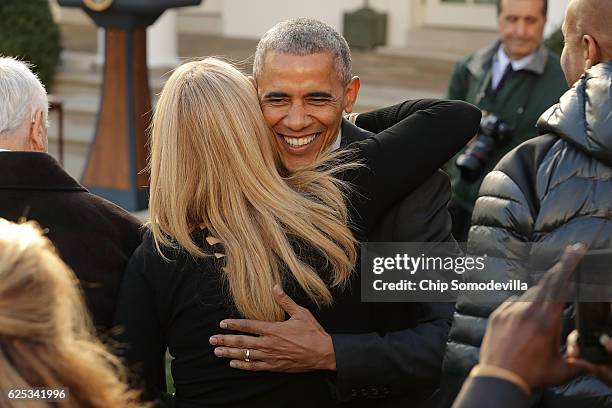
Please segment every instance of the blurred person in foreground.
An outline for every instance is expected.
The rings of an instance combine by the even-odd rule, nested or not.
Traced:
[[[131,408],[141,407],[137,392],[128,390],[123,369],[118,359],[109,352],[96,337],[76,279],[71,270],[62,262],[50,241],[42,235],[42,230],[34,223],[15,224],[0,218],[0,406],[8,408],[30,407],[91,408]],[[8,392],[20,390],[27,394],[29,389],[43,387],[53,391],[63,389],[65,397],[57,402],[11,398]]]
[[[74,271],[81,282],[87,303],[100,334],[106,332],[111,326],[121,277],[130,256],[141,240],[140,223],[127,212],[110,202],[90,193],[66,172],[52,156],[47,153],[48,104],[45,89],[36,76],[29,69],[26,63],[7,57],[0,57],[0,173],[0,217],[15,221],[23,217],[37,221],[47,231],[47,235],[57,248],[62,258]]]
[[[240,343],[256,350],[265,346],[266,353],[260,365],[244,365],[244,369],[260,369],[270,371],[314,370],[321,360],[331,360],[328,385],[336,399],[352,407],[369,406],[375,401],[378,406],[420,405],[426,400],[433,405],[432,395],[438,387],[443,353],[454,309],[452,303],[361,303],[360,272],[358,267],[349,288],[334,297],[334,312],[330,322],[319,322],[333,331],[305,338],[293,327],[285,323],[246,321],[227,321],[231,328],[260,336],[257,346],[251,336],[233,337],[215,336],[221,357],[231,357]],[[273,139],[284,168],[293,173],[309,166],[328,151],[341,151],[354,142],[366,140],[383,129],[385,122],[396,123],[401,117],[400,112],[419,112],[440,102],[428,99],[408,101],[386,110],[385,117],[352,113],[360,88],[360,78],[352,74],[350,49],[344,38],[333,28],[317,20],[306,18],[296,18],[279,23],[264,34],[257,47],[254,60],[253,73],[264,118],[273,132]],[[415,190],[386,210],[369,236],[369,241],[388,242],[455,242],[451,233],[451,219],[446,207],[450,198],[450,184],[444,172],[437,171]],[[449,124],[447,129],[435,136],[442,147],[454,135]],[[399,158],[405,168],[416,173],[423,171],[420,165],[405,158]],[[407,128],[406,138],[424,138],[416,129]],[[391,194],[392,179],[379,179],[389,187],[381,194]],[[306,330],[312,323],[312,319],[300,321]],[[267,328],[267,336],[257,330],[263,323]],[[300,351],[290,346],[291,342],[300,342]],[[345,112],[351,112],[350,121],[342,117]],[[422,161],[436,160],[423,155]]]
[[[356,237],[367,237],[386,208],[424,182],[474,134],[481,111],[462,101],[439,101],[409,115],[389,129],[351,145],[351,152],[322,156],[310,166],[290,174],[284,168],[271,131],[265,121],[253,83],[232,65],[214,58],[185,63],[176,69],[164,86],[153,117],[150,165],[151,173],[150,230],[128,264],[121,290],[116,323],[124,330],[118,340],[128,345],[124,358],[142,376],[150,399],[173,399],[177,407],[331,407],[336,405],[326,382],[335,362],[329,351],[332,341],[327,332],[343,323],[340,314],[352,322],[353,310],[336,310],[335,300],[348,288],[357,258]],[[238,334],[223,321],[243,318],[286,323],[296,338],[290,348],[307,356],[312,352],[303,346],[311,336],[325,339],[312,366],[274,372],[255,369],[266,365],[267,351],[255,340],[254,347],[239,343],[229,356],[232,361],[221,357],[210,337],[220,334],[232,336]],[[176,395],[166,395],[164,356],[167,347],[173,357],[172,372]],[[448,121],[454,122],[452,144],[437,143]],[[418,172],[403,165],[402,159],[418,165]],[[406,137],[411,130],[421,137]]]
[[[493,406],[499,408],[528,408],[531,404],[530,398],[532,394],[546,387],[563,384],[580,375],[588,373],[595,375],[612,387],[612,364],[596,364],[580,359],[580,351],[577,344],[577,331],[572,332],[568,339],[567,355],[562,355],[560,345],[565,304],[563,300],[567,295],[572,273],[585,253],[585,248],[581,243],[567,248],[560,262],[547,273],[540,282],[520,297],[505,302],[491,315],[483,342],[480,363],[473,368],[452,408],[483,408]],[[599,342],[612,355],[612,339],[602,335]],[[570,403],[561,406],[575,406]]]
[[[464,100],[474,104],[486,112],[482,122],[489,121],[487,126],[483,126],[477,138],[447,164],[446,169],[451,179],[453,197],[449,206],[453,219],[453,234],[458,241],[466,242],[473,209],[479,189],[484,178],[507,152],[537,134],[535,127],[538,117],[557,100],[567,88],[559,63],[559,56],[552,53],[542,44],[544,29],[547,18],[548,0],[497,0],[497,22],[500,39],[490,47],[477,52],[455,66],[446,96],[450,99]]]
[[[567,9],[563,28],[565,44],[561,60],[568,84],[573,87],[561,97],[560,101],[545,112],[538,121],[539,136],[524,143],[505,156],[484,181],[475,207],[468,248],[470,254],[487,254],[490,267],[486,273],[464,275],[467,280],[478,282],[497,280],[520,279],[533,283],[559,259],[555,249],[579,241],[585,243],[591,249],[603,249],[612,247],[612,84],[612,2],[608,0],[572,0]],[[494,306],[473,303],[469,298],[459,297],[443,368],[443,380],[449,395],[454,396],[463,380],[476,362],[486,320]],[[580,378],[565,386],[544,391],[540,397],[542,406],[560,406],[564,403],[573,407],[612,404],[612,389],[593,379]],[[566,310],[565,336],[573,325],[571,321],[572,307]],[[508,295],[502,292],[498,294],[500,303]]]

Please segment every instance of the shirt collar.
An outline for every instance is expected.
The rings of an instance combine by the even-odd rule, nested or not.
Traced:
[[[470,57],[467,63],[467,68],[471,74],[478,78],[482,78],[491,67],[497,53],[502,42],[498,39],[492,46],[478,51]],[[533,72],[539,75],[543,74],[545,70],[549,56],[547,48],[540,44],[539,48],[534,52],[535,56],[531,62],[522,69]]]
[[[511,60],[506,54],[504,49],[503,44],[500,44],[496,55],[496,59],[499,64],[505,69],[508,63],[511,63],[514,71],[518,71],[523,69],[527,67],[534,59],[536,55],[536,51],[520,59],[516,60]]]
[[[341,144],[342,128],[340,125],[336,138],[332,144],[330,148],[330,152],[331,152],[335,151],[340,148]]]

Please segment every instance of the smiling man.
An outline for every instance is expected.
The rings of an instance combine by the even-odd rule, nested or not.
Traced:
[[[359,77],[350,77],[350,67],[343,66],[342,62],[337,62],[335,56],[329,52],[318,52],[307,55],[297,55],[273,50],[265,53],[255,65],[258,92],[264,117],[276,136],[276,141],[284,166],[290,171],[294,171],[311,163],[326,149],[336,143],[338,148],[340,141],[340,129],[342,113],[352,111],[360,86]]]
[[[474,150],[471,160],[479,162],[479,176],[464,178],[456,164],[458,156],[449,162],[446,169],[451,179],[453,194],[450,208],[453,219],[453,235],[460,241],[467,240],[473,208],[482,180],[505,154],[523,142],[536,136],[535,125],[539,115],[555,102],[567,88],[559,62],[559,56],[550,53],[542,44],[547,15],[547,0],[497,0],[497,23],[500,39],[490,47],[477,52],[456,65],[447,92],[447,98],[467,101],[494,115],[510,129],[509,135],[495,143],[491,152],[487,154]]]
[[[327,370],[330,390],[338,402],[354,408],[375,406],[380,407],[419,406],[431,397],[438,386],[443,351],[452,317],[453,305],[432,303],[360,303],[358,272],[350,289],[334,292],[334,306],[317,319],[307,310],[300,307],[284,294],[277,294],[277,300],[292,318],[284,322],[224,321],[222,327],[259,335],[259,337],[213,335],[216,356],[233,359],[230,364],[237,369],[289,372]],[[352,74],[350,50],[344,38],[331,27],[314,19],[300,18],[279,23],[264,35],[258,45],[254,62],[254,79],[265,119],[271,129],[284,167],[291,173],[311,164],[324,152],[343,148],[351,143],[366,139],[372,134],[356,126],[379,130],[392,123],[387,118],[397,116],[386,110],[383,118],[369,113],[357,116],[354,124],[343,118],[343,114],[352,112],[360,87],[360,79]],[[451,222],[446,206],[450,198],[450,184],[446,175],[438,171],[427,182],[388,211],[369,237],[372,241],[391,242],[455,242],[450,232]],[[405,101],[409,113],[421,110],[440,102],[432,100]],[[440,145],[453,138],[452,129],[446,134],[440,134]],[[258,361],[251,358],[251,352],[262,357]]]

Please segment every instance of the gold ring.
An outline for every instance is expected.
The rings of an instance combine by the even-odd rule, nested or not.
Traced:
[[[250,349],[246,349],[245,357],[244,360],[245,362],[249,362],[251,361],[250,358]]]

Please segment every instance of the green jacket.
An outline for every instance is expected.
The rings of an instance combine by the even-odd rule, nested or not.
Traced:
[[[499,48],[499,40],[492,47],[478,51],[455,66],[448,89],[447,98],[467,101],[488,112],[493,113],[514,129],[510,140],[503,146],[494,151],[486,165],[484,174],[479,180],[470,183],[463,180],[455,164],[456,156],[445,167],[450,177],[453,190],[453,200],[468,211],[472,211],[484,175],[491,171],[500,159],[508,152],[523,142],[537,135],[535,125],[538,118],[544,111],[557,102],[559,98],[568,88],[557,56],[542,46],[536,51],[536,56],[528,66],[521,70],[513,72],[505,79],[495,93],[486,92],[491,82],[493,57]]]

